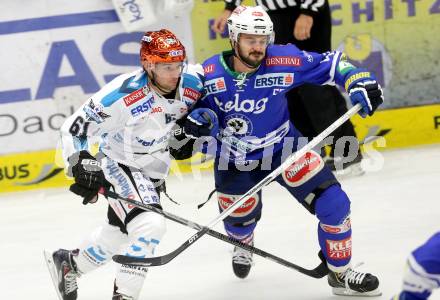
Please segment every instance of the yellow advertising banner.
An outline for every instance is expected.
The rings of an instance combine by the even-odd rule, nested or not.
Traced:
[[[429,105],[425,106],[401,108],[381,111],[376,112],[373,117],[366,118],[364,119],[357,115],[352,118],[358,138],[364,143],[368,143],[380,136],[384,136],[386,143],[386,149],[398,148],[419,145],[425,145],[429,144],[440,143],[440,105]]]
[[[22,153],[0,156],[0,193],[7,192],[25,191],[35,189],[62,187],[73,183],[73,181],[65,176],[59,152],[52,150]],[[204,171],[212,168],[213,160],[207,160],[205,155],[197,154],[189,159],[177,162],[173,161],[171,169],[172,175],[179,176],[188,173],[194,173]]]
[[[65,186],[70,182],[64,174],[63,168],[59,167],[55,162],[55,150],[43,151],[13,154],[11,155],[0,156],[0,192],[9,192],[22,191],[43,188],[48,188]]]

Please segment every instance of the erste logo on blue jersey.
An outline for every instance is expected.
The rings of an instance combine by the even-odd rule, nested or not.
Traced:
[[[207,95],[227,91],[225,82],[224,77],[219,77],[221,78],[217,78],[206,81],[204,86]]]
[[[270,74],[265,74],[256,76],[255,82],[254,84],[254,88],[262,88],[275,87],[273,86],[280,87],[286,87],[291,85],[294,81],[294,73],[268,73]]]

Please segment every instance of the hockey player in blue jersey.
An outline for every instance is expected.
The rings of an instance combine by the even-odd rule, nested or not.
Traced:
[[[228,20],[229,34],[232,50],[209,58],[203,63],[205,80],[205,94],[183,124],[187,136],[197,137],[208,135],[214,136],[215,156],[214,173],[219,207],[222,211],[281,164],[287,156],[301,147],[301,135],[289,121],[285,92],[305,82],[319,84],[337,84],[345,88],[354,104],[359,103],[363,106],[360,114],[364,117],[371,115],[383,101],[382,91],[374,77],[369,71],[356,68],[345,60],[343,54],[337,51],[320,54],[301,51],[293,45],[271,45],[273,30],[269,15],[260,7],[238,6]],[[319,221],[318,232],[319,244],[330,270],[328,281],[335,294],[372,296],[380,294],[378,277],[355,270],[350,264],[352,248],[350,217],[350,200],[316,151],[310,151],[276,178],[277,182],[285,188],[310,212],[316,215]],[[223,221],[227,235],[253,246],[255,228],[261,216],[263,192],[259,191]],[[247,277],[253,263],[251,253],[235,247],[232,262],[234,273],[241,278]]]
[[[440,232],[436,232],[426,243],[414,250],[408,258],[407,262],[406,271],[403,282],[403,288],[401,293],[392,298],[392,300],[424,300],[429,298],[433,290],[440,287]]]

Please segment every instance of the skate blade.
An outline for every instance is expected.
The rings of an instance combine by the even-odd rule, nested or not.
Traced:
[[[53,261],[52,253],[49,252],[45,250],[43,252],[45,259],[46,264],[52,280],[56,292],[58,296],[59,300],[63,300],[62,296],[59,291],[58,286],[58,276],[57,272],[56,267]]]
[[[377,297],[382,295],[382,293],[379,288],[376,289],[372,291],[366,292],[358,292],[350,289],[342,288],[332,288],[333,294],[340,296],[347,296],[366,297]]]

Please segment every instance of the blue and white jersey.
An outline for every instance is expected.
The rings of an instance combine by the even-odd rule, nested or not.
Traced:
[[[74,153],[87,148],[94,137],[99,137],[99,150],[112,159],[125,165],[144,170],[149,177],[156,178],[162,178],[169,171],[170,159],[167,149],[171,128],[175,125],[175,121],[185,115],[201,96],[203,87],[201,78],[202,70],[201,65],[186,65],[183,71],[175,99],[166,99],[149,86],[147,74],[141,69],[119,76],[106,85],[98,92],[91,97],[71,116],[66,120],[61,129],[63,149],[63,157],[67,167],[67,159]]]
[[[266,56],[259,68],[254,73],[238,73],[230,69],[225,60],[232,55],[231,51],[216,55],[206,60],[203,64],[205,80],[204,97],[196,106],[201,107],[208,107],[217,113],[221,132],[217,139],[217,155],[222,155],[232,161],[253,160],[263,157],[263,149],[267,147],[274,147],[273,152],[280,150],[283,145],[283,139],[287,136],[293,136],[292,130],[295,130],[290,123],[285,95],[287,91],[304,83],[325,84],[335,84],[344,85],[346,81],[345,75],[355,67],[343,60],[343,54],[337,51],[320,54],[302,51],[293,45],[270,45],[267,49]]]
[[[440,232],[437,232],[422,245],[414,250],[408,258],[406,271],[404,276],[403,287],[403,292],[400,298],[396,297],[392,299],[404,299],[404,294],[409,293],[408,298],[415,299],[428,299],[432,291],[440,287]]]

